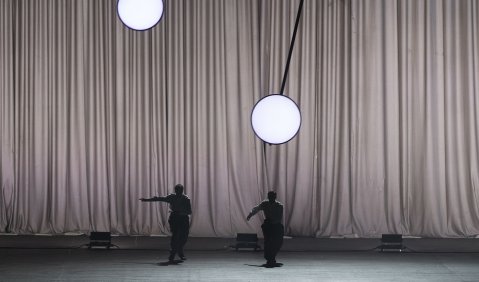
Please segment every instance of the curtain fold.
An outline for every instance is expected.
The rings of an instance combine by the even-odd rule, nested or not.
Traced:
[[[226,237],[245,232],[259,232],[262,215],[246,222],[245,215],[272,190],[278,191],[278,199],[285,204],[284,222],[287,234],[293,236],[341,236],[374,237],[385,232],[430,237],[466,237],[479,235],[479,4],[473,0],[359,0],[305,1],[285,92],[301,108],[302,122],[299,134],[287,144],[276,146],[265,145],[255,137],[250,124],[250,114],[255,103],[267,94],[279,93],[299,0],[165,0],[165,12],[160,23],[148,31],[138,32],[127,29],[116,16],[116,0],[40,0],[3,0],[0,4],[0,231],[23,234],[105,231],[121,234],[169,234],[167,204],[141,203],[139,198],[171,193],[175,184],[182,183],[192,200],[191,235]]]
[[[11,230],[11,223],[13,215],[14,179],[14,121],[13,117],[14,93],[14,70],[13,55],[15,51],[14,38],[14,34],[12,31],[14,28],[14,7],[12,1],[5,1],[0,3],[0,18],[3,19],[0,26],[0,61],[0,190],[0,228],[7,231]]]

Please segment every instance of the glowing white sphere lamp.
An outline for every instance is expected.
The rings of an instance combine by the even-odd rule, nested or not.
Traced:
[[[273,94],[265,97],[257,102],[253,109],[251,117],[251,121],[253,129],[256,135],[265,142],[271,144],[282,144],[287,142],[294,138],[298,132],[301,124],[301,116],[300,111],[297,105],[293,100],[286,96],[278,94]]]
[[[121,20],[125,25],[131,29],[141,31],[149,29],[156,25],[160,20],[162,16],[163,12],[163,0],[118,0],[117,7],[118,15]]]

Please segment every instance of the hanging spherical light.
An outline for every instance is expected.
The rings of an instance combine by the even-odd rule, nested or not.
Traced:
[[[163,12],[163,0],[118,0],[117,7],[118,15],[122,22],[128,27],[134,30],[140,31],[149,29],[156,25],[160,20],[162,16]]]
[[[298,132],[301,124],[301,116],[300,111],[297,105],[293,100],[286,96],[278,94],[273,94],[265,97],[256,103],[253,109],[251,117],[251,121],[253,129],[256,135],[265,142],[271,144],[280,144],[285,143],[292,139]]]

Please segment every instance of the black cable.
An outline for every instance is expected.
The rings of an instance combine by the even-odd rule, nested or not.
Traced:
[[[290,46],[286,65],[283,77],[280,93],[282,95],[284,95],[284,90],[288,73],[291,59],[295,41],[300,19],[303,6],[305,0],[301,0],[298,10],[295,23],[292,39]]]

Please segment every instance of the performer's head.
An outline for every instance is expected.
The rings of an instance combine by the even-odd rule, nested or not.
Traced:
[[[276,192],[272,191],[269,191],[267,197],[268,195],[268,199],[270,202],[274,202],[275,201],[277,196]]]
[[[174,189],[175,190],[175,194],[179,195],[183,194],[184,188],[182,184],[177,184]]]

